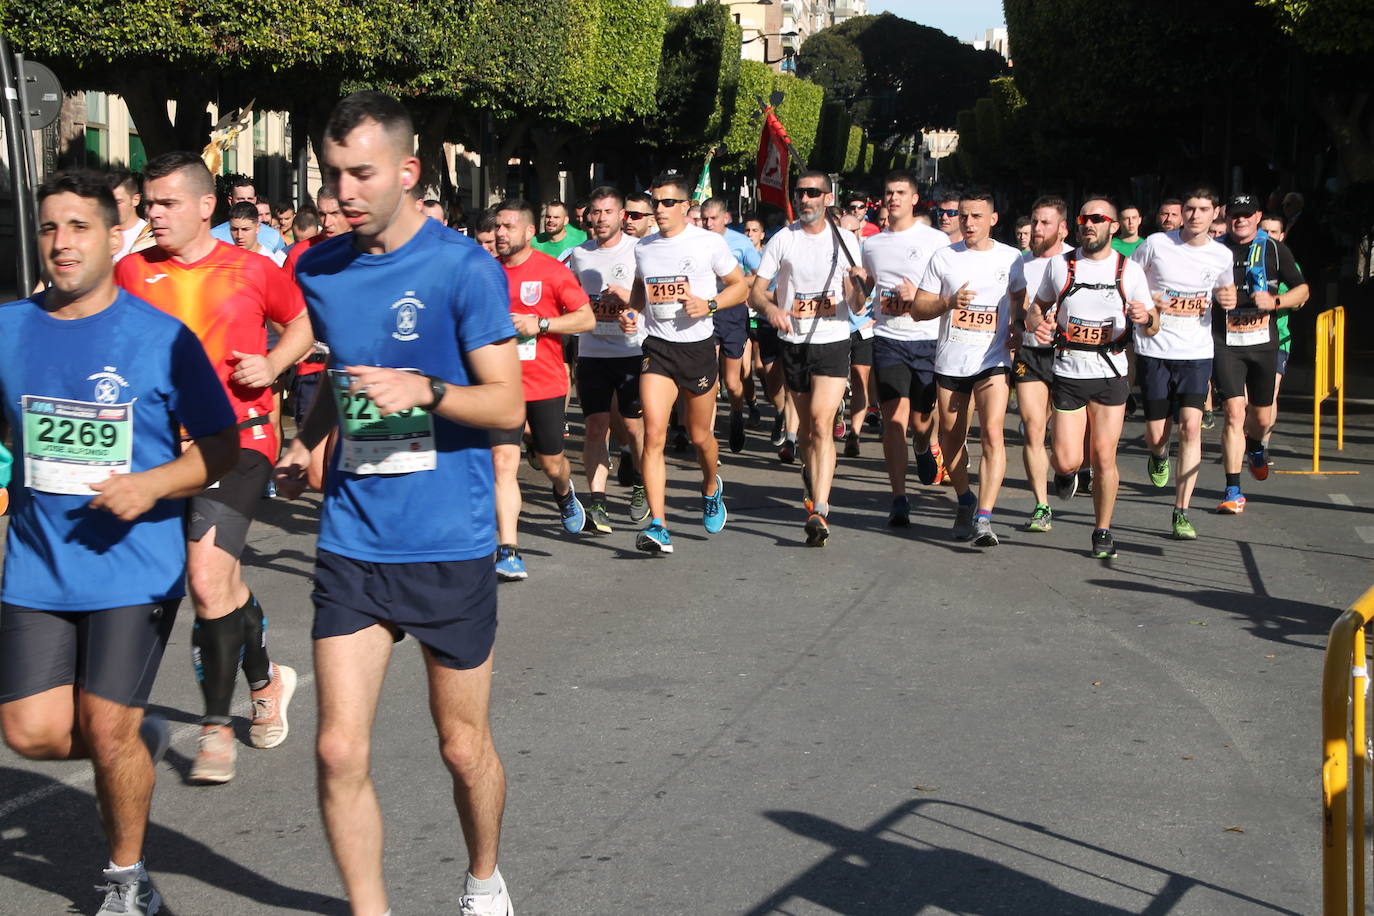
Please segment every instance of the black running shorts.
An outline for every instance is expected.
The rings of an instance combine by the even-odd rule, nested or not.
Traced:
[[[1217,399],[1222,400],[1243,396],[1251,407],[1268,407],[1274,401],[1279,350],[1254,347],[1239,347],[1217,346],[1213,360],[1213,382]]]
[[[851,348],[850,355],[850,365],[856,367],[862,366],[869,367],[873,366],[874,352],[874,336],[864,337],[858,330],[851,332],[850,341]]]
[[[1034,348],[1023,346],[1018,349],[1012,368],[1012,377],[1016,384],[1035,382],[1052,385],[1054,380],[1053,367],[1055,352],[1053,347]]]
[[[215,545],[237,559],[244,549],[249,528],[264,496],[272,471],[272,465],[262,453],[252,449],[240,449],[238,464],[215,484],[187,501],[186,534],[188,541],[201,541],[213,527]]]
[[[937,398],[934,368],[936,342],[932,340],[918,341],[896,340],[879,336],[874,338],[874,367],[879,402],[884,403],[904,398],[909,399],[911,409],[920,414],[928,414],[934,408]]]
[[[997,366],[982,371],[972,376],[964,377],[949,376],[937,374],[936,380],[939,387],[956,393],[971,394],[978,383],[985,379],[997,376],[1009,376],[1009,369],[1005,366]]]
[[[714,337],[692,342],[676,342],[650,336],[643,341],[641,367],[642,374],[663,376],[672,379],[679,388],[693,394],[703,394],[711,391],[716,384],[719,372]]]
[[[742,304],[737,306],[719,310],[713,315],[714,337],[722,355],[730,359],[740,359],[743,355],[745,343],[748,338],[749,308]]]
[[[584,417],[610,411],[613,397],[622,417],[633,419],[642,415],[639,387],[642,356],[600,358],[578,357],[576,378],[579,401]]]
[[[1129,392],[1128,381],[1123,377],[1084,379],[1056,377],[1051,386],[1052,405],[1056,411],[1069,412],[1083,408],[1090,402],[1108,406],[1124,406]]]
[[[564,453],[563,431],[566,418],[564,396],[526,402],[526,421],[529,427],[534,450],[538,455],[554,456]],[[507,445],[522,445],[524,426],[506,430],[489,430],[490,446]]]
[[[850,339],[818,344],[781,342],[785,383],[790,391],[806,394],[811,392],[813,376],[821,376],[848,379],[850,363]]]

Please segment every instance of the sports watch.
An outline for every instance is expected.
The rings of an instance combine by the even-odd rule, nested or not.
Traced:
[[[440,404],[446,392],[447,386],[446,382],[434,376],[427,376],[432,394],[432,400],[424,409],[431,412]]]
[[[538,332],[542,334],[549,332],[550,319],[546,317],[541,317],[538,321]]]
[[[717,300],[714,298],[708,301],[708,314],[713,315],[717,312],[718,308]]]

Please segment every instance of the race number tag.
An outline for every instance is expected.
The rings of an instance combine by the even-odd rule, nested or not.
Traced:
[[[338,410],[341,441],[340,470],[357,475],[396,474],[435,470],[436,460],[432,415],[418,407],[383,417],[365,392],[349,393],[352,377],[342,370],[330,369],[329,375]],[[420,373],[412,368],[401,371]]]
[[[966,307],[956,307],[949,312],[950,317],[948,340],[955,343],[985,347],[989,345],[998,328],[998,305],[984,305],[972,304]]]
[[[1169,300],[1161,313],[1161,330],[1172,330],[1179,333],[1189,333],[1197,327],[1205,311],[1210,307],[1211,295],[1206,291],[1183,292],[1170,290],[1165,292]]]
[[[646,278],[646,297],[652,317],[659,320],[672,320],[682,317],[682,305],[680,300],[690,294],[690,286],[688,277],[684,275]]]
[[[1086,346],[1100,346],[1110,342],[1115,325],[1115,320],[1109,319],[1096,321],[1071,316],[1065,330],[1065,337],[1070,344]]]
[[[882,289],[879,295],[880,310],[883,315],[893,317],[910,317],[908,306],[901,301],[896,289]]]
[[[1234,347],[1243,347],[1267,344],[1270,338],[1269,325],[1270,316],[1267,312],[1233,310],[1226,313],[1226,345]]]
[[[106,404],[24,395],[21,400],[24,428],[25,485],[32,489],[52,494],[94,496],[89,484],[102,481],[114,474],[130,474],[133,436],[133,402],[122,404]]]
[[[837,301],[833,293],[827,292],[817,292],[813,293],[799,293],[794,296],[792,310],[795,317],[802,320],[818,318],[835,318],[837,313]]]
[[[530,337],[517,337],[517,353],[520,361],[531,361],[536,358],[537,350],[537,336]]]
[[[593,332],[595,336],[606,338],[621,339],[625,336],[621,329],[619,322],[619,305],[611,300],[603,300],[600,293],[589,295],[591,305],[596,321]]]

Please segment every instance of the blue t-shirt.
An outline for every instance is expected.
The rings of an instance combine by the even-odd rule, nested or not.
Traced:
[[[52,611],[88,611],[153,603],[184,596],[185,557],[184,500],[163,500],[134,522],[125,522],[106,511],[87,507],[96,494],[81,481],[91,474],[107,477],[111,466],[137,473],[164,464],[181,454],[179,426],[194,439],[235,426],[234,412],[199,340],[182,323],[122,290],[111,305],[93,316],[71,320],[56,319],[42,308],[43,295],[0,306],[0,396],[14,436],[15,460],[11,486],[12,516],[7,537],[2,600],[19,606]]]
[[[400,248],[380,255],[357,252],[349,234],[313,246],[298,262],[297,273],[316,336],[330,347],[330,371],[357,364],[416,370],[460,387],[475,384],[464,354],[514,337],[506,280],[499,263],[476,243],[433,220],[426,220],[416,235]],[[319,548],[358,560],[383,563],[434,562],[473,559],[491,555],[496,547],[494,485],[488,431],[432,417],[435,468],[401,473],[354,474],[341,469],[342,447],[335,450],[326,483]]]
[[[727,245],[746,275],[751,275],[756,272],[761,262],[761,252],[757,250],[747,236],[735,230],[727,228],[724,234]]]
[[[258,223],[257,240],[261,246],[269,251],[285,251],[287,247],[285,241],[278,230],[268,224]],[[213,227],[211,231],[212,236],[231,245],[235,244],[230,231],[229,221],[226,221]]]

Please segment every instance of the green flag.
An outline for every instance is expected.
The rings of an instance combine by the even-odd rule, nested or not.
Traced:
[[[710,172],[711,162],[714,154],[714,150],[707,153],[693,197],[693,203],[698,204],[713,196],[713,192]]]

